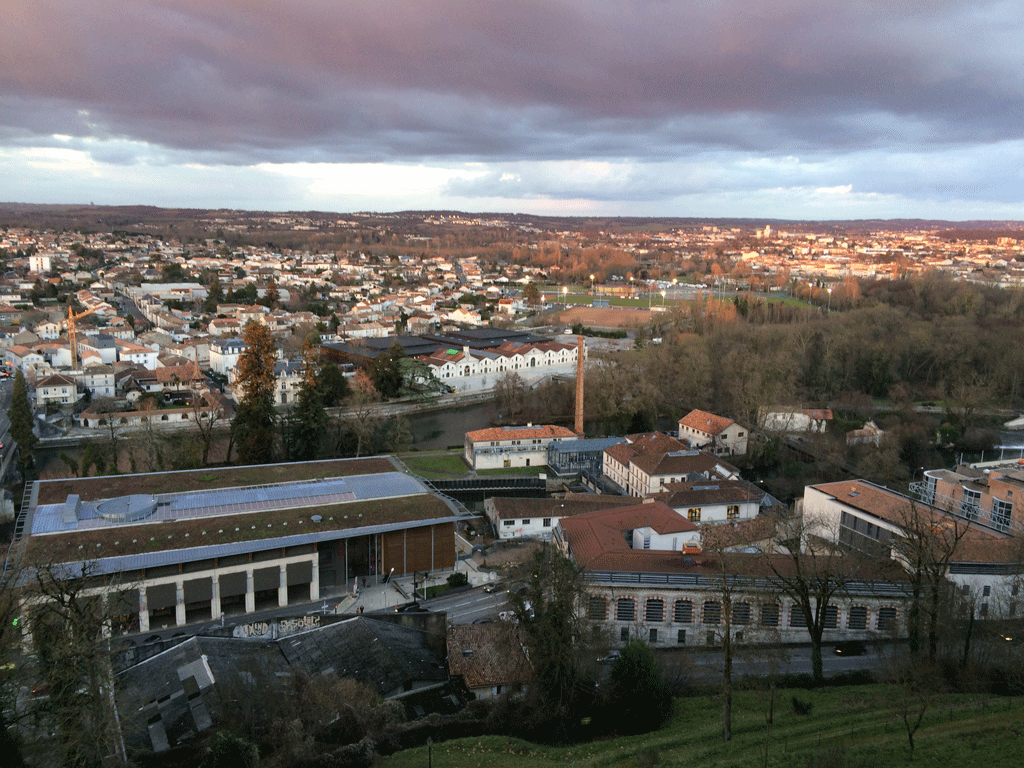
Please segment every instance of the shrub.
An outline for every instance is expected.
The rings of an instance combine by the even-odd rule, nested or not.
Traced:
[[[455,588],[465,586],[469,584],[468,576],[462,572],[454,572],[447,577],[447,583],[450,588]]]

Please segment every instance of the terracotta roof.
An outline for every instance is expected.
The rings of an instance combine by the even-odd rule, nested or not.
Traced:
[[[661,502],[654,501],[643,504],[586,513],[560,520],[559,525],[577,563],[583,568],[593,570],[617,570],[625,560],[621,558],[639,558],[638,563],[645,567],[630,566],[629,570],[662,570],[668,561],[681,559],[681,553],[652,550],[633,550],[625,539],[623,532],[637,528],[650,527],[660,534],[695,532],[698,527]]]
[[[456,624],[449,627],[447,640],[449,671],[452,676],[461,676],[469,689],[498,685],[514,685],[524,683],[529,677],[531,667],[511,624],[510,623],[476,625],[470,624],[460,625]]]
[[[514,427],[501,427],[478,430],[466,433],[466,438],[471,442],[482,442],[520,439],[567,438],[576,438],[575,433],[568,428],[554,425],[542,425],[538,426]]]
[[[735,422],[730,419],[700,410],[695,409],[683,417],[679,421],[679,425],[684,426],[709,435],[718,435]]]
[[[711,480],[703,482],[679,482],[665,484],[665,491],[653,496],[674,508],[688,506],[745,501],[760,501],[767,494],[762,489],[745,480]]]
[[[541,499],[508,497],[493,497],[490,501],[499,519],[507,519],[541,517],[568,517],[597,510],[630,506],[636,506],[636,497],[599,496],[593,495],[572,495],[565,498],[545,498]]]

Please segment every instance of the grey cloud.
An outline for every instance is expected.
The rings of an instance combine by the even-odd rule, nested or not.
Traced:
[[[435,158],[671,157],[698,148],[732,148],[751,151],[813,149],[844,151],[914,142],[995,141],[1017,135],[1023,107],[1020,55],[987,41],[1021,29],[1022,14],[1006,4],[876,0],[855,4],[789,0],[762,8],[737,0],[703,4],[636,2],[456,0],[444,3],[376,2],[312,2],[281,4],[254,11],[250,3],[209,0],[155,4],[93,0],[16,0],[1,35],[0,100],[18,99],[28,110],[3,110],[0,121],[10,129],[136,140],[174,149],[209,152],[229,163],[307,159],[348,161]]]

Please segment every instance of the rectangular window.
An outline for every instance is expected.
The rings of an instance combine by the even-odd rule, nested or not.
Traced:
[[[658,628],[651,628],[649,631],[649,642],[653,644],[653,643],[657,643],[658,639]]]
[[[678,629],[677,632],[677,644],[681,645],[685,645],[686,641],[686,629]]]
[[[962,492],[961,506],[961,510],[965,517],[971,520],[976,520],[978,516],[980,498],[981,494],[980,491],[964,488]]]
[[[739,505],[728,505],[727,510],[727,519],[733,519],[738,518],[739,514]]]
[[[749,625],[751,618],[751,607],[749,603],[744,602],[740,602],[733,605],[732,614],[732,620],[734,624],[741,625]]]
[[[1012,503],[1004,500],[994,499],[992,507],[992,520],[994,525],[1001,526],[1010,526],[1012,507]]]
[[[503,467],[506,468],[510,468],[511,466],[511,459],[504,459],[503,463]]]
[[[543,527],[547,528],[552,526],[551,525],[551,518],[543,518]]]
[[[503,526],[507,527],[511,527],[515,525],[515,521],[513,520],[504,520],[503,522]]]
[[[778,627],[780,612],[778,604],[772,603],[767,604],[762,604],[760,608],[760,624],[764,627]]]
[[[607,603],[605,599],[600,597],[591,597],[588,602],[588,618],[593,621],[604,621],[607,617]]]
[[[701,510],[698,508],[690,508],[687,512],[688,519],[692,522],[699,522],[701,518]]]
[[[678,623],[692,623],[693,619],[693,609],[691,600],[676,600],[674,607],[674,621]]]
[[[620,640],[623,642],[629,642],[629,627],[622,627],[620,631]]]
[[[981,618],[987,618],[988,614],[989,604],[987,603],[982,603],[980,607],[980,614],[979,614]]]
[[[527,526],[530,525],[530,519],[524,519],[521,521],[523,526]]]
[[[793,605],[790,610],[789,625],[793,628],[806,628],[807,624],[805,616],[799,606]]]
[[[990,585],[985,585],[983,588],[983,597],[989,597],[991,593],[991,589]]]
[[[855,630],[865,630],[867,625],[867,608],[864,606],[852,606],[849,611],[848,622],[848,628]]]

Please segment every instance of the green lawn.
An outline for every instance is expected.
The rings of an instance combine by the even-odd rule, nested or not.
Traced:
[[[400,456],[402,460],[411,471],[427,479],[442,479],[458,477],[462,477],[469,469],[462,457],[464,453],[460,450],[452,450],[426,453],[407,453]]]
[[[546,467],[519,467],[515,468],[500,468],[488,470],[481,470],[477,471],[477,475],[482,476],[517,476],[521,475],[534,476],[546,471]]]
[[[642,736],[609,739],[570,747],[548,747],[503,737],[475,737],[433,744],[431,762],[435,768],[525,768],[563,764],[578,766],[640,768],[657,766],[746,767],[868,768],[908,764],[908,741],[900,715],[901,695],[898,688],[876,685],[804,691],[779,690],[776,694],[774,721],[767,743],[769,753],[765,759],[765,713],[768,694],[745,691],[735,694],[733,713],[733,740],[724,745],[721,736],[721,704],[716,696],[678,699],[672,720],[662,730]],[[947,768],[951,765],[999,767],[1019,766],[1024,749],[1024,700],[955,693],[934,698],[915,737],[916,749],[912,766]],[[383,761],[384,768],[417,768],[428,764],[427,747],[400,752]],[[809,716],[795,715],[791,702],[793,695],[814,705]]]

